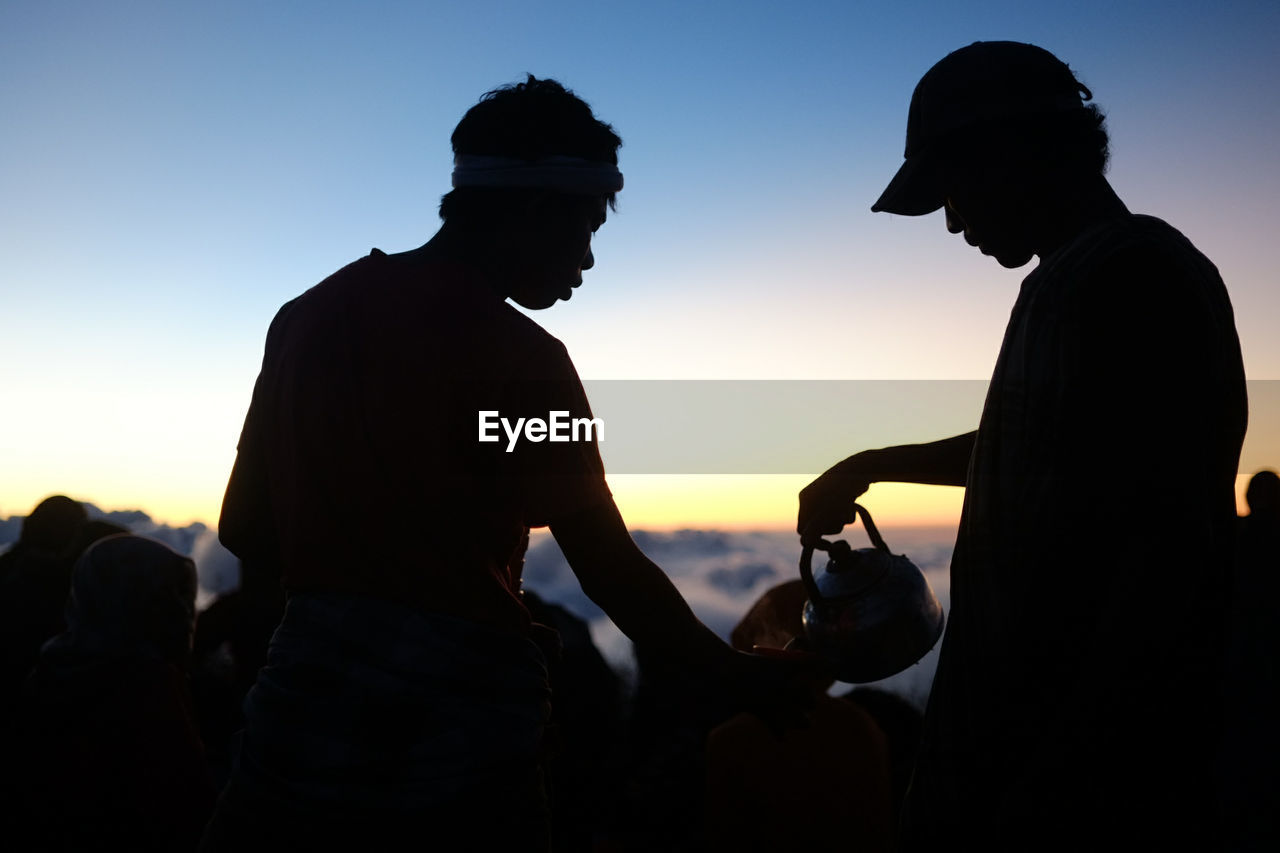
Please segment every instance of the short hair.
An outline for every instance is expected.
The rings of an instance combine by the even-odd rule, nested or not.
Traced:
[[[454,154],[509,157],[531,161],[552,156],[569,156],[617,165],[617,150],[623,142],[610,125],[597,119],[587,103],[554,79],[537,79],[530,73],[525,81],[500,87],[488,92],[466,113],[453,132],[451,142]],[[443,220],[491,219],[518,199],[554,191],[542,190],[465,187],[454,189],[441,198],[439,213]],[[615,207],[615,194],[609,193],[606,198],[611,208]]]
[[[1246,503],[1252,514],[1267,515],[1274,515],[1280,512],[1280,477],[1274,470],[1264,469],[1254,474],[1250,480],[1246,489],[1245,497]]]
[[[63,495],[54,495],[41,501],[23,522],[19,540],[24,546],[55,553],[62,552],[72,545],[78,532],[88,520],[87,512],[81,503]]]

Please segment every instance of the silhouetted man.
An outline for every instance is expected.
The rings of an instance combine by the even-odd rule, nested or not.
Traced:
[[[209,848],[342,846],[346,849],[380,849],[402,839],[447,844],[452,849],[538,849],[546,844],[546,809],[538,773],[539,742],[548,707],[547,666],[520,595],[520,545],[530,527],[549,526],[587,594],[638,644],[688,662],[746,703],[776,695],[798,668],[732,651],[697,620],[669,580],[632,542],[607,488],[587,398],[563,345],[508,303],[539,310],[568,299],[594,261],[590,243],[623,183],[615,154],[622,141],[585,103],[555,82],[532,79],[491,92],[467,113],[453,133],[455,189],[441,200],[442,229],[422,247],[391,256],[375,249],[284,306],[274,319],[223,506],[219,538],[244,561],[278,562],[289,601],[258,680],[246,701],[246,728],[239,762],[206,837]]]
[[[852,520],[851,502],[874,481],[898,481],[967,486],[952,566],[951,612],[927,714],[925,734],[903,822],[907,848],[1083,849],[1083,845],[1197,848],[1213,839],[1214,797],[1210,777],[1220,710],[1217,699],[1234,524],[1234,479],[1247,417],[1244,378],[1231,307],[1218,271],[1181,234],[1159,219],[1129,213],[1103,176],[1108,151],[1102,116],[1067,66],[1039,47],[1009,42],[979,42],[947,55],[919,81],[910,103],[905,162],[872,209],[910,216],[944,209],[947,229],[1010,269],[1040,258],[1018,293],[977,432],[933,443],[865,451],[837,464],[800,494],[801,535],[833,533]]]

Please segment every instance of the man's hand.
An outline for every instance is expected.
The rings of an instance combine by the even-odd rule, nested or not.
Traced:
[[[974,450],[977,433],[972,432],[925,444],[903,445],[860,452],[833,466],[801,491],[797,530],[804,544],[812,544],[818,537],[838,533],[855,518],[854,502],[874,482],[900,482],[937,485],[962,486],[966,484],[969,462]]]
[[[834,465],[800,492],[797,531],[801,536],[803,544],[811,544],[814,539],[826,535],[836,534],[856,518],[855,500],[870,487],[871,480],[861,467],[859,454]]]

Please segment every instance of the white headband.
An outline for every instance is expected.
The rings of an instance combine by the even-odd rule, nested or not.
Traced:
[[[515,158],[493,156],[457,154],[451,182],[454,188],[467,187],[548,189],[571,194],[604,195],[620,191],[623,186],[623,177],[617,167],[608,163],[567,156],[553,156],[531,161]]]

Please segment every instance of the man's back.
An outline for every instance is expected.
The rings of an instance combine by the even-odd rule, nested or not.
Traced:
[[[1224,612],[1230,565],[1235,472],[1246,419],[1244,378],[1229,300],[1215,269],[1176,231],[1149,217],[1123,217],[1100,224],[1042,262],[1026,280],[1012,315],[981,421],[952,570],[952,614],[934,688],[909,819],[927,837],[932,829],[968,827],[975,835],[1038,848],[1107,830],[1151,839],[1165,831],[1167,810],[1186,810],[1175,835],[1195,837],[1189,816],[1207,817]]]
[[[366,594],[410,602],[426,609],[520,630],[529,619],[515,596],[519,580],[509,574],[508,561],[527,525],[540,523],[538,507],[524,481],[527,458],[499,443],[477,442],[477,412],[491,410],[510,416],[561,409],[589,417],[587,404],[563,345],[499,297],[478,274],[453,264],[413,265],[375,250],[284,306],[271,325],[262,369],[240,447],[244,473],[264,478],[286,589]],[[542,447],[539,458],[557,456],[565,474],[588,472],[604,486],[594,443]],[[226,512],[234,517],[250,499],[229,492]]]

